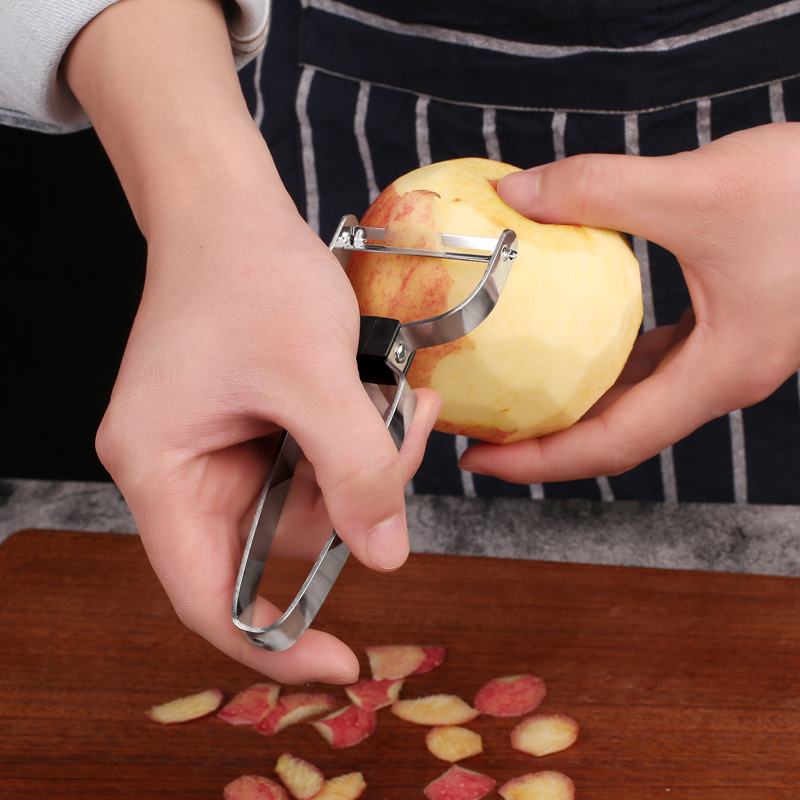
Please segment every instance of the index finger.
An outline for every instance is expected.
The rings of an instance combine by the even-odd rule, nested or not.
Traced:
[[[716,384],[694,341],[690,350],[696,348],[697,356],[683,348],[668,364],[632,386],[598,414],[575,424],[569,428],[537,439],[502,445],[477,444],[465,451],[459,464],[463,469],[481,474],[490,474],[510,482],[523,483],[553,482],[620,474],[656,455],[706,422],[731,410],[714,391]]]
[[[281,652],[269,652],[252,646],[233,623],[231,617],[232,601],[241,552],[238,521],[214,515],[187,514],[181,507],[186,504],[169,498],[157,524],[150,527],[143,541],[152,565],[182,622],[230,657],[282,683],[292,684],[315,681],[338,684],[356,681],[359,671],[358,660],[353,652],[333,635],[310,629],[289,649]],[[277,619],[282,612],[265,598],[259,598],[254,616],[258,625],[266,625]]]

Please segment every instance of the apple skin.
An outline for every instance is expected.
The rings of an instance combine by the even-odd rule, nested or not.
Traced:
[[[519,250],[498,303],[486,320],[470,333],[451,343],[418,350],[407,376],[412,388],[430,387],[444,399],[436,430],[496,443],[506,443],[537,437],[569,427],[586,413],[617,379],[633,347],[642,319],[641,279],[638,262],[624,238],[617,232],[581,226],[540,224],[524,217],[500,200],[495,187],[500,179],[518,168],[489,159],[467,158],[430,164],[397,179],[380,194],[361,219],[363,226],[386,228],[386,243],[408,248],[443,249],[441,233],[497,238],[505,228],[516,231]],[[387,316],[405,322],[433,317],[454,307],[471,293],[485,270],[485,264],[393,254],[354,252],[346,269],[363,315]]]

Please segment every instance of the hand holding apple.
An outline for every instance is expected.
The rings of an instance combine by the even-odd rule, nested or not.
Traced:
[[[404,247],[443,250],[440,233],[496,237],[506,228],[517,232],[518,254],[496,308],[474,331],[449,344],[418,350],[407,377],[413,388],[431,387],[444,399],[436,429],[497,443],[507,443],[551,433],[576,423],[616,380],[630,352],[642,318],[641,285],[637,261],[621,236],[615,232],[576,226],[543,225],[521,216],[499,198],[495,188],[499,180],[517,169],[498,162],[475,158],[436,163],[407,174],[385,189],[364,215],[362,225],[386,228],[386,243]],[[485,264],[391,254],[354,253],[347,269],[363,314],[386,316],[405,322],[436,316],[456,306],[475,288],[485,268]]]
[[[656,328],[641,337],[618,385],[587,418],[567,430],[536,440],[495,449],[480,443],[464,453],[462,468],[518,482],[556,481],[622,473],[661,451],[709,420],[754,403],[772,393],[800,367],[800,328],[797,323],[800,306],[800,212],[797,201],[800,183],[800,123],[771,124],[727,136],[694,151],[656,158],[609,155],[578,156],[505,178],[498,186],[499,195],[522,213],[544,223],[579,223],[617,228],[653,241],[676,254],[691,294],[692,308],[679,325]]]

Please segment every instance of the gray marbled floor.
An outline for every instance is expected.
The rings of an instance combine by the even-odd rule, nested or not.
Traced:
[[[407,499],[412,550],[417,552],[450,553],[602,564],[610,564],[800,576],[800,507],[672,504],[645,504],[622,501],[607,503],[576,501],[550,501],[416,496]],[[135,525],[118,491],[112,484],[0,480],[0,543],[16,531],[32,528],[136,533]]]

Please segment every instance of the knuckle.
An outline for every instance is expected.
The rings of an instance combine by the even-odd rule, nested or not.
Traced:
[[[569,159],[571,169],[565,189],[571,206],[576,214],[576,222],[589,220],[596,225],[602,225],[605,219],[612,219],[619,195],[620,177],[615,158],[596,154],[575,155]]]
[[[95,449],[101,463],[112,477],[118,472],[123,446],[116,415],[113,413],[113,409],[109,407],[99,425],[95,438]]]
[[[326,495],[332,495],[343,498],[344,502],[348,502],[355,497],[367,502],[383,497],[395,491],[402,481],[402,468],[398,453],[385,447],[375,448],[372,441],[361,446],[349,447],[347,452],[337,454],[336,460],[349,465],[344,469],[338,469],[326,488]],[[324,468],[331,468],[328,463]]]
[[[631,454],[627,453],[618,453],[612,455],[608,463],[608,468],[605,475],[612,477],[621,475],[628,472],[638,466],[642,463],[642,459],[635,457]]]
[[[626,473],[638,466],[649,457],[656,453],[643,452],[638,439],[632,441],[623,439],[615,435],[602,416],[596,418],[603,427],[607,438],[612,443],[608,450],[603,466],[602,474],[611,477]]]
[[[197,605],[190,602],[180,601],[173,601],[173,608],[178,619],[184,627],[194,633],[198,633],[202,626],[202,616],[199,612]]]

